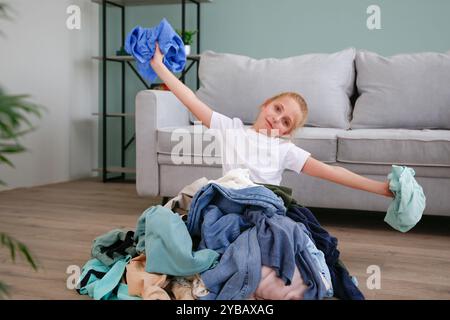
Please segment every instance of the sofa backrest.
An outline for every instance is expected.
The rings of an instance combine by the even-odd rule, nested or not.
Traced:
[[[267,99],[281,92],[292,91],[299,93],[304,97],[308,105],[309,112],[306,126],[326,127],[347,129],[350,125],[351,109],[350,97],[354,90],[354,60],[356,52],[354,48],[349,48],[342,51],[330,54],[309,54],[281,59],[270,58],[257,60],[246,56],[208,51],[202,53],[199,68],[199,77],[202,85],[196,93],[200,99],[216,111],[231,117],[237,117],[247,124],[253,123],[259,112],[259,106]]]
[[[281,59],[270,58],[257,60],[246,56],[207,51],[202,54],[199,68],[200,88],[196,93],[199,98],[215,110],[230,117],[238,117],[248,124],[253,123],[259,112],[259,107],[267,98],[284,91],[293,91],[301,94],[307,102],[309,111],[308,119],[305,126],[339,128],[346,129],[379,128],[430,129],[450,129],[450,54],[430,52],[403,54],[386,57],[364,50],[357,51],[351,47],[342,51],[330,54],[310,54]],[[196,119],[191,114],[191,122]]]
[[[364,51],[357,51],[355,62],[357,75],[356,82],[359,96],[356,101],[350,128],[394,128],[417,129],[450,129],[450,54],[429,52],[409,54],[400,54],[389,57],[384,57],[372,52]]]

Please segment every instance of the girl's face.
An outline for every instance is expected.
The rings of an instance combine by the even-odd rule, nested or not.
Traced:
[[[278,136],[282,136],[288,134],[295,129],[302,116],[301,111],[296,101],[292,98],[288,96],[282,96],[275,100],[264,105],[253,126],[256,131],[261,131],[269,136],[277,137]]]

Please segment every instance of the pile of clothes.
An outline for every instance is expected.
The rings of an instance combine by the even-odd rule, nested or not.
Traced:
[[[113,230],[95,239],[92,248],[92,257],[82,269],[78,292],[99,299],[170,299],[233,300],[256,299],[289,300],[334,298],[363,300],[364,296],[358,288],[356,279],[351,276],[339,257],[336,238],[330,235],[319,223],[311,211],[294,200],[290,188],[272,185],[256,184],[250,180],[248,170],[236,168],[217,180],[199,179],[184,188],[178,195],[163,206],[159,205],[148,208],[139,218],[135,230]]]

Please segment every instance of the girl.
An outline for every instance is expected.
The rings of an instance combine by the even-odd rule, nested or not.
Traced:
[[[307,112],[307,105],[301,96],[292,92],[286,92],[270,98],[263,103],[261,110],[255,122],[251,128],[245,128],[241,120],[237,118],[231,119],[214,111],[207,105],[198,99],[194,93],[171,73],[163,63],[163,56],[157,43],[155,53],[150,63],[153,69],[176,97],[208,128],[231,132],[241,141],[247,142],[251,145],[257,141],[259,145],[268,143],[272,146],[267,157],[276,157],[277,161],[265,161],[253,153],[247,154],[240,148],[242,144],[230,143],[224,148],[225,152],[222,156],[224,174],[232,169],[240,167],[249,169],[251,179],[255,182],[280,185],[282,174],[285,169],[290,169],[298,173],[302,173],[353,188],[362,190],[393,198],[393,194],[389,188],[389,181],[382,182],[370,179],[354,173],[342,167],[329,165],[315,159],[307,152],[282,137],[291,135],[306,122]],[[240,161],[227,161],[231,151],[237,155]]]

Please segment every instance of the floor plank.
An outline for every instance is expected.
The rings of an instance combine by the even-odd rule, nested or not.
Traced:
[[[82,266],[90,257],[91,242],[97,236],[115,228],[135,228],[136,222],[141,213],[150,206],[160,203],[160,198],[142,198],[137,196],[134,184],[122,183],[103,183],[95,179],[89,179],[29,188],[23,188],[0,192],[0,231],[5,232],[28,245],[33,255],[38,261],[40,268],[36,273],[20,258],[13,264],[5,247],[0,250],[0,279],[11,287],[11,299],[89,299],[66,287],[66,282],[69,276],[66,272],[70,265]],[[450,217],[424,216],[414,229],[404,234],[394,230],[383,222],[384,214],[380,213],[328,209],[310,208],[324,227],[333,235],[338,238],[341,257],[351,274],[357,277],[360,288],[368,299],[450,299]],[[373,265],[380,267],[381,275],[381,289],[368,289],[367,282],[370,275],[367,268]]]

